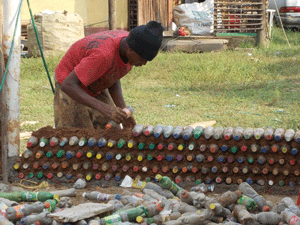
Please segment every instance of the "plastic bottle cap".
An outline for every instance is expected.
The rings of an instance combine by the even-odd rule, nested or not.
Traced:
[[[96,156],[97,159],[101,159],[102,158],[102,154],[99,154],[99,152]]]
[[[21,179],[23,179],[24,178],[24,174],[23,173],[19,173],[19,176],[17,176]]]
[[[137,216],[136,219],[136,220],[138,223],[142,223],[144,220],[145,219],[141,216]]]
[[[184,149],[184,147],[181,143],[178,147],[178,151],[179,149],[180,151]]]
[[[151,143],[150,145],[149,143],[149,149],[153,150],[155,148],[155,144]]]
[[[99,180],[101,178],[101,174],[96,174],[95,177],[95,179]]]
[[[143,156],[138,156],[137,159],[138,161],[142,161],[143,160]]]
[[[186,173],[188,171],[187,167],[183,167],[182,170],[183,173]]]
[[[162,178],[163,177],[159,174],[158,173],[155,177],[159,182]]]
[[[216,208],[215,204],[213,203],[212,202],[209,206],[210,209],[213,210]]]
[[[263,212],[266,212],[271,210],[269,206],[265,205],[263,208]]]
[[[93,154],[92,152],[88,152],[87,155],[88,158],[91,158]]]
[[[111,130],[112,126],[109,122],[107,125],[106,123],[105,129],[109,130],[110,128]]]
[[[128,143],[128,148],[132,148],[133,147],[133,143],[131,142]]]
[[[241,151],[245,151],[244,152],[247,150],[247,146],[242,146],[241,149]]]
[[[45,206],[46,208],[50,208],[50,203],[49,202],[45,202]]]

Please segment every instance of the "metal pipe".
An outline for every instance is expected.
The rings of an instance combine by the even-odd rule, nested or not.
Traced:
[[[2,163],[4,159],[7,163],[5,157],[9,157],[18,156],[19,152],[20,140],[19,136],[20,134],[20,88],[19,84],[20,80],[20,52],[21,32],[21,28],[20,17],[17,21],[17,16],[21,0],[3,0],[3,52],[6,65],[8,59],[16,23],[18,24],[15,36],[13,51],[9,65],[7,74],[5,82],[3,88],[2,93],[2,121],[6,121],[3,125],[1,122],[2,146],[2,152],[6,155],[2,155]],[[6,174],[9,167],[6,166]]]

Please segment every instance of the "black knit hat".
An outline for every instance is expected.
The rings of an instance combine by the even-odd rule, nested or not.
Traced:
[[[137,27],[130,31],[129,35],[127,38],[127,42],[130,48],[133,50],[140,56],[148,61],[150,61],[154,59],[158,52],[161,46],[163,37],[163,29],[162,25],[158,22],[154,21],[149,21],[146,25],[142,25]]]

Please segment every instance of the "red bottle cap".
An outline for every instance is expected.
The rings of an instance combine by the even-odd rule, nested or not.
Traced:
[[[149,130],[145,130],[144,133],[145,136],[149,136],[150,135],[150,131]]]
[[[225,140],[229,140],[230,139],[230,135],[228,134],[227,133],[224,137]]]
[[[162,170],[164,173],[168,172],[168,166],[164,166],[163,168],[162,166]]]
[[[158,155],[157,158],[158,161],[162,161],[163,157],[162,155]]]
[[[51,141],[50,143],[50,147],[51,145],[52,147],[56,145],[56,142],[55,141]]]
[[[197,167],[193,167],[192,170],[193,173],[197,173],[198,172],[198,168]]]
[[[274,158],[273,160],[272,158],[268,160],[269,164],[274,164]]]
[[[101,173],[100,175],[99,173],[95,175],[95,179],[99,180],[101,177]]]
[[[241,148],[241,151],[245,151],[244,152],[247,150],[247,146],[243,145]]]
[[[268,174],[268,169],[266,168],[265,167],[262,171],[263,174]]]
[[[159,149],[157,150],[162,150],[164,146],[162,145],[164,144],[158,144],[157,148]]]
[[[21,179],[25,178],[24,177],[24,174],[23,173],[19,173],[18,177]]]
[[[153,173],[157,173],[158,171],[158,167],[156,166],[155,165],[152,169]]]
[[[77,152],[76,155],[77,158],[79,158],[83,155],[82,154],[81,152]]]
[[[263,208],[263,212],[266,212],[271,210],[269,206],[264,206]]]
[[[177,183],[177,184],[181,182],[181,177],[176,177],[175,179],[175,183]]]
[[[210,162],[213,161],[213,157],[212,156],[208,156],[207,160]]]
[[[136,173],[138,170],[139,170],[137,166],[134,166],[133,169]]]
[[[295,160],[291,160],[289,161],[290,165],[295,165]]]
[[[53,174],[52,173],[48,173],[47,176],[48,180],[49,179],[53,178]]]
[[[173,150],[174,149],[174,145],[170,144],[168,146],[168,150]]]

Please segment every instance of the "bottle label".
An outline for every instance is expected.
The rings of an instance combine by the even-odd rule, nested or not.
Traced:
[[[113,215],[109,215],[111,216],[104,217],[105,223],[107,225],[115,225],[121,222],[122,222],[121,219],[120,215],[119,214],[115,214]]]
[[[298,220],[299,220],[299,217],[296,215],[295,215],[291,217],[289,221],[289,225],[295,225]]]
[[[23,218],[24,216],[24,214],[22,210],[24,207],[23,205],[19,205],[14,207],[16,211],[16,218]]]
[[[27,192],[25,193],[24,194],[27,201],[37,201],[38,199],[37,200],[38,192],[34,193],[36,192]]]
[[[105,194],[101,193],[97,195],[97,200],[100,201],[107,201],[110,195],[109,194]]]

